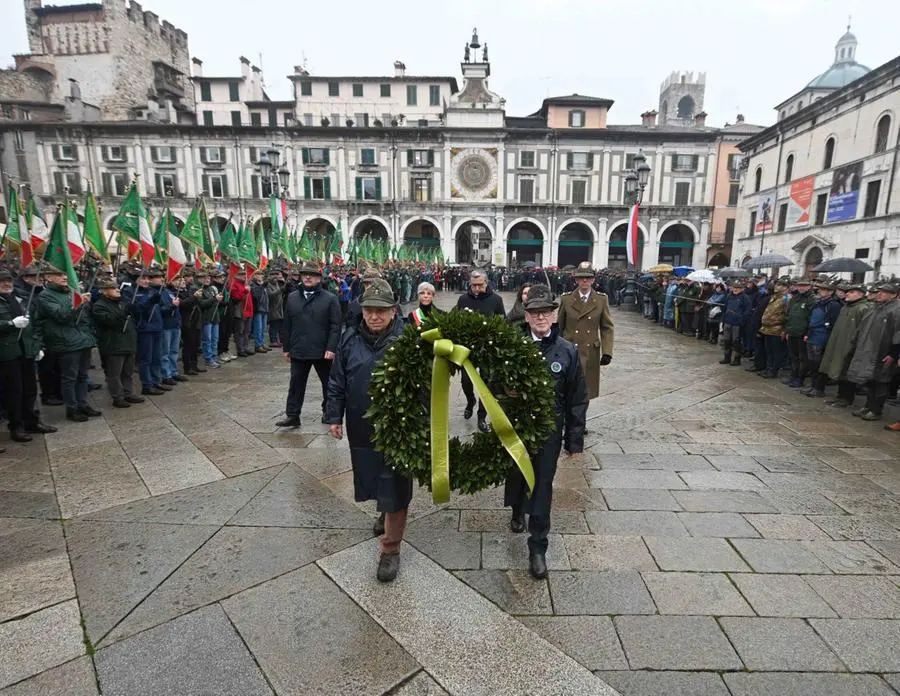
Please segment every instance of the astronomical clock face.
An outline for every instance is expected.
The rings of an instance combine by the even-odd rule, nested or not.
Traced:
[[[455,148],[451,150],[451,193],[453,198],[466,199],[488,199],[497,197],[498,168],[497,163],[497,148],[488,149],[474,148],[469,149]]]

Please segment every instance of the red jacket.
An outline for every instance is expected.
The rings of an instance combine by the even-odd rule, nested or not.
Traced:
[[[233,279],[230,291],[230,296],[232,300],[242,304],[242,312],[240,316],[245,319],[252,318],[254,313],[252,294],[245,284],[245,283],[237,279]],[[234,313],[237,317],[237,312]]]

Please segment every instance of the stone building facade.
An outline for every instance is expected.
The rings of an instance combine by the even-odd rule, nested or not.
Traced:
[[[15,56],[15,72],[35,75],[52,85],[53,101],[62,102],[70,93],[70,81],[80,84],[84,101],[99,108],[105,120],[126,120],[133,118],[135,110],[146,106],[149,96],[161,104],[168,102],[185,111],[194,111],[194,95],[189,82],[190,66],[187,34],[132,0],[104,0],[100,3],[63,6],[43,5],[42,0],[23,0],[30,53]]]
[[[824,83],[829,87],[802,108],[787,112],[772,126],[744,140],[740,146],[744,154],[742,194],[734,246],[735,260],[743,261],[766,251],[781,254],[792,260],[791,274],[808,276],[823,259],[849,257],[863,260],[875,269],[866,275],[867,279],[900,274],[900,80],[900,57],[870,71],[857,63],[853,69],[842,63],[840,49],[855,58],[856,37],[846,34],[838,41],[836,65],[811,82],[820,93]]]

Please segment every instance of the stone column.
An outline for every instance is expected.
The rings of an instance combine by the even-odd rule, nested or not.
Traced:
[[[451,201],[451,149],[448,141],[444,146],[444,161],[442,170],[443,178],[442,184],[443,190],[443,201]]]
[[[662,197],[663,177],[665,154],[664,150],[660,148],[656,151],[652,177],[651,182],[651,199],[650,203],[653,205],[659,205]]]
[[[594,268],[599,270],[608,266],[609,254],[609,247],[607,239],[608,231],[608,218],[603,217],[599,218],[597,230],[597,241],[594,246],[592,258],[592,264]]]
[[[506,246],[504,236],[504,232],[505,220],[502,208],[495,213],[494,228],[495,229],[492,244],[492,253],[491,262],[497,265],[506,265]],[[501,261],[498,264],[498,254]]]
[[[710,219],[702,219],[700,227],[700,239],[699,243],[694,245],[692,259],[692,265],[695,269],[706,268],[707,251],[709,246],[710,223]]]
[[[452,235],[452,218],[449,212],[443,214],[442,219],[442,228],[440,232],[441,247],[446,263],[456,263],[455,244]]]
[[[599,197],[600,204],[609,204],[609,191],[612,153],[611,148],[604,148],[603,155],[602,172],[599,184],[600,188]]]
[[[193,149],[189,143],[184,145],[183,150],[183,166],[182,170],[184,173],[184,190],[187,198],[192,199],[196,197],[198,189],[197,177],[201,175],[201,173],[194,165]]]
[[[658,231],[660,219],[655,217],[649,219],[648,239],[644,246],[641,269],[644,270],[658,263],[659,253],[659,235]]]
[[[344,145],[342,144],[338,146],[337,169],[336,173],[337,181],[337,198],[342,201],[348,198],[347,194],[346,159],[346,153]]]
[[[503,142],[501,142],[498,147],[497,162],[498,169],[497,176],[497,189],[496,200],[502,203],[505,199],[506,182],[505,179],[506,170],[505,151],[505,146]]]
[[[40,190],[33,193],[55,194],[49,174],[45,152],[45,145],[41,142],[36,148],[38,166],[38,170],[40,177]],[[48,225],[52,225],[52,221],[48,221]]]

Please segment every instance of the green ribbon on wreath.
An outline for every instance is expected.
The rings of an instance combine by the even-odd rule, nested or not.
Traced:
[[[434,357],[431,390],[431,453],[433,502],[437,504],[448,502],[450,498],[449,451],[449,387],[451,363],[465,370],[489,416],[493,430],[521,472],[530,490],[534,490],[535,478],[531,460],[523,443],[516,433],[509,419],[469,359],[470,349],[443,338],[440,329],[436,328],[421,333],[421,338],[433,344]]]

